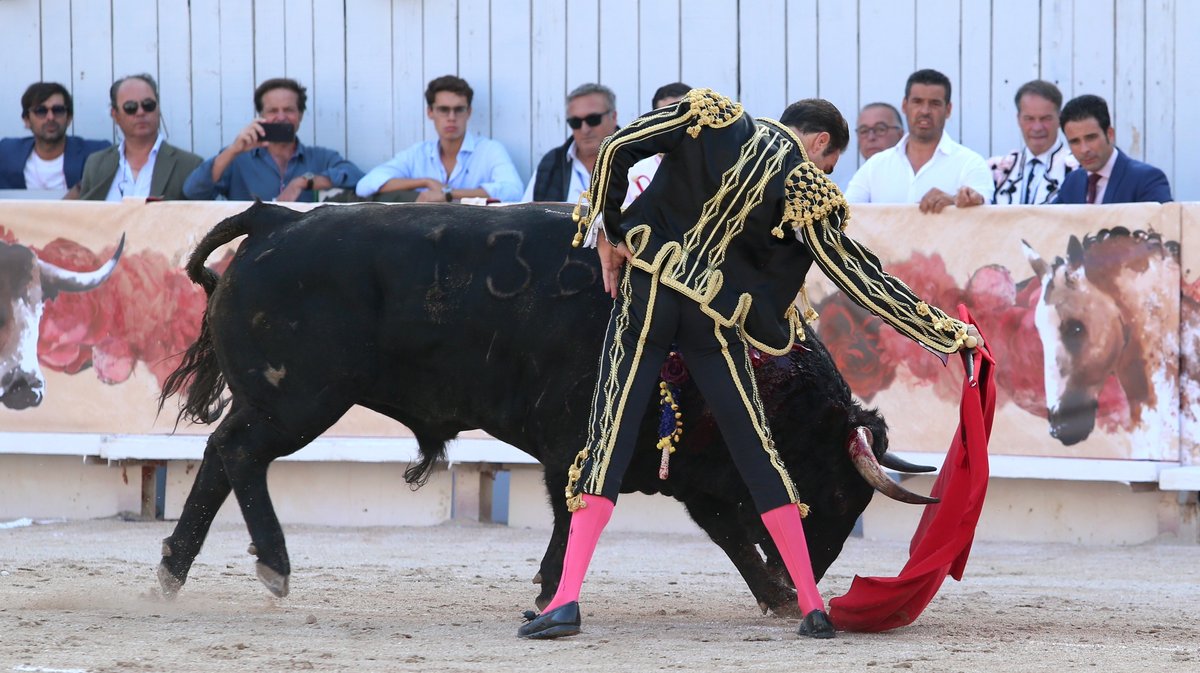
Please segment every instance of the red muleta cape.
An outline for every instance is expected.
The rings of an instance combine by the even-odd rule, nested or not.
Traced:
[[[947,574],[961,581],[986,493],[989,472],[987,450],[995,409],[994,360],[985,345],[975,352],[977,380],[973,385],[965,374],[960,405],[960,423],[930,495],[940,498],[939,504],[927,506],[910,544],[910,558],[897,577],[855,577],[847,594],[830,600],[830,616],[837,630],[879,632],[907,625],[915,620],[936,594]],[[966,308],[959,304],[958,311],[963,322],[974,323]]]

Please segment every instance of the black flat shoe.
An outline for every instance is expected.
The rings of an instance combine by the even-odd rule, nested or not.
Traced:
[[[821,639],[827,639],[835,637],[835,629],[827,614],[821,610],[814,610],[805,616],[798,630],[798,635]]]
[[[581,621],[578,602],[572,601],[552,610],[536,615],[530,611],[525,612],[526,623],[519,627],[518,636],[523,638],[542,639],[548,639],[571,636],[579,634]]]

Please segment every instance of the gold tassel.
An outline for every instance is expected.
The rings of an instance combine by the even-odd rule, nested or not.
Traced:
[[[798,508],[801,518],[806,518],[809,516],[811,508],[807,504],[802,502],[795,503]]]

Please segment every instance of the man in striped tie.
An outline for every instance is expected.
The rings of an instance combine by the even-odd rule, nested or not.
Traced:
[[[1053,83],[1042,80],[1034,80],[1021,85],[1015,96],[1018,123],[1025,145],[1004,155],[993,157],[988,160],[996,187],[990,201],[994,204],[1006,205],[1013,204],[1034,205],[1048,203],[1061,186],[1067,175],[1079,165],[1059,134],[1059,121],[1063,97],[1060,91]]]

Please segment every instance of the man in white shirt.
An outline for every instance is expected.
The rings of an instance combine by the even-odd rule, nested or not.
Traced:
[[[396,191],[418,191],[416,202],[452,201],[468,197],[510,202],[520,199],[523,187],[516,169],[503,145],[476,132],[468,132],[467,127],[472,112],[473,90],[464,79],[450,74],[431,80],[425,92],[428,117],[433,123],[438,138],[415,144],[385,163],[373,169],[357,182],[356,192],[361,198]]]
[[[996,187],[991,200],[992,204],[1047,204],[1056,193],[1069,173],[1080,166],[1059,135],[1059,122],[1063,96],[1055,84],[1042,80],[1034,80],[1021,85],[1015,96],[1018,122],[1024,142],[1024,147],[988,160]]]
[[[951,113],[951,83],[945,75],[933,69],[922,69],[908,77],[902,110],[907,119],[909,131],[896,146],[879,152],[859,168],[846,189],[845,196],[850,203],[919,203],[922,212],[940,213],[946,206],[969,207],[983,204],[995,189],[988,165],[980,155],[954,141],[943,131]]]
[[[571,137],[562,145],[545,153],[526,188],[522,201],[556,201],[574,203],[588,187],[601,142],[617,129],[617,111],[615,105],[615,95],[611,89],[600,84],[588,83],[579,86],[567,95],[566,121],[571,130]]]

